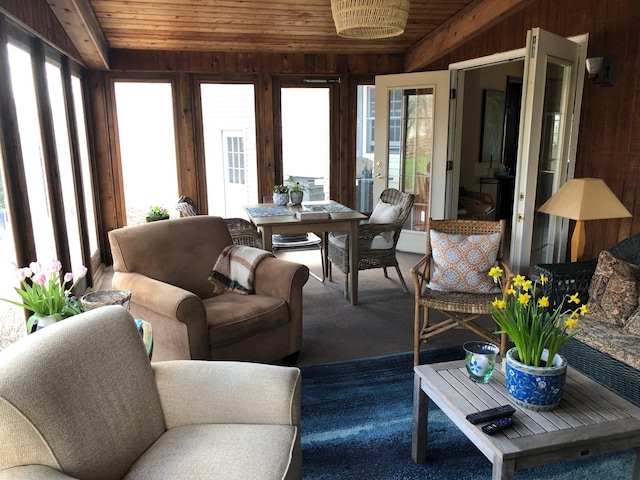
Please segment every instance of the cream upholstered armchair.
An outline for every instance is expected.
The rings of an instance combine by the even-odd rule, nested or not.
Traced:
[[[379,201],[369,218],[369,222],[359,226],[358,237],[358,245],[359,251],[358,266],[359,270],[383,268],[384,276],[388,278],[387,267],[395,267],[404,292],[408,293],[407,287],[399,267],[396,255],[396,248],[403,226],[411,212],[415,198],[414,194],[403,193],[396,189],[385,189],[381,194]],[[329,279],[331,279],[331,267],[335,266],[345,274],[345,295],[348,291],[349,256],[348,245],[348,234],[331,232],[328,238],[328,266]]]
[[[231,480],[301,479],[300,418],[300,372],[297,368],[240,362],[174,361],[151,364],[132,317],[121,306],[107,306],[87,312],[45,328],[15,343],[0,353],[0,479],[76,479],[85,480],[212,478]]]
[[[220,254],[232,241],[226,222],[220,217],[199,215],[191,217],[159,221],[110,231],[109,237],[114,263],[113,288],[131,290],[130,310],[134,316],[151,323],[154,333],[153,361],[181,359],[206,359],[275,362],[288,357],[287,362],[295,361],[302,344],[302,289],[308,278],[309,272],[307,266],[271,257],[262,260],[256,268],[253,285],[255,295],[242,295],[232,292],[214,295],[214,289],[208,278]]]

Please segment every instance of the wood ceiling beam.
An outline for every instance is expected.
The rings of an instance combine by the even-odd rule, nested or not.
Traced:
[[[109,48],[104,34],[89,0],[47,0],[52,10],[69,37],[82,57],[88,68],[100,70],[109,70]]]
[[[459,14],[451,18],[406,51],[404,58],[404,72],[410,72],[422,69],[432,62],[445,55],[470,39],[502,21],[509,16],[536,0],[478,0],[470,5]]]

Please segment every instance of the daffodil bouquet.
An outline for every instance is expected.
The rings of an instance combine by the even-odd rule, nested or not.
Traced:
[[[520,275],[516,275],[501,298],[495,298],[490,307],[493,317],[500,329],[497,333],[505,333],[509,335],[517,348],[519,361],[529,366],[541,366],[543,350],[548,349],[548,358],[551,362],[560,349],[567,341],[578,333],[579,317],[589,312],[587,305],[580,305],[578,294],[566,295],[560,305],[554,309],[550,309],[549,299],[545,296],[535,298],[538,285],[544,285],[549,279],[543,275],[535,282]],[[488,274],[499,284],[504,271],[499,267],[493,267]],[[565,303],[577,305],[575,309],[569,308],[565,310]]]

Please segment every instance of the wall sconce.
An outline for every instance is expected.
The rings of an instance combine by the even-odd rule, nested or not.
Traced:
[[[586,69],[590,80],[592,84],[599,84],[602,86],[613,86],[615,82],[617,57],[613,56],[607,57],[594,57],[586,59]]]

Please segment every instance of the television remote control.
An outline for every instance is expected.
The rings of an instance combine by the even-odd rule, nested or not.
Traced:
[[[492,435],[512,425],[514,420],[510,417],[506,417],[494,421],[491,423],[482,427],[482,431],[488,435]]]
[[[500,418],[509,417],[515,413],[515,408],[510,405],[504,405],[502,406],[496,407],[467,415],[466,418],[469,422],[475,425],[479,423],[486,422]]]

